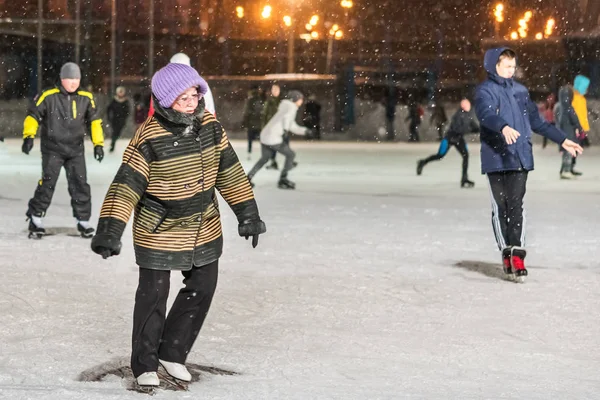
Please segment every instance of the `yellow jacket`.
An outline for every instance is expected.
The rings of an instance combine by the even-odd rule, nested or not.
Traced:
[[[587,101],[585,97],[576,90],[573,91],[574,95],[573,98],[572,105],[578,118],[582,128],[586,132],[590,131],[590,126],[588,116]]]

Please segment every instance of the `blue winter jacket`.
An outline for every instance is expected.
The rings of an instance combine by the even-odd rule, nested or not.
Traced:
[[[525,170],[532,171],[534,167],[531,136],[532,130],[561,145],[567,136],[561,131],[541,118],[536,105],[530,98],[528,90],[523,86],[512,79],[508,79],[498,76],[496,69],[500,54],[509,48],[503,47],[489,50],[485,53],[484,66],[488,74],[488,79],[477,87],[475,97],[475,112],[480,122],[481,152],[482,174],[504,171]],[[506,125],[520,132],[520,136],[514,144],[508,145],[501,131]]]

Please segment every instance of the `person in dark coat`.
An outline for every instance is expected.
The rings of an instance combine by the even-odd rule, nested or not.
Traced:
[[[438,137],[439,141],[442,141],[444,137],[444,125],[447,123],[448,119],[442,103],[440,101],[436,101],[433,106],[431,115],[430,120],[430,124],[435,127]]]
[[[308,100],[305,105],[304,110],[303,122],[305,126],[311,130],[312,137],[307,137],[307,139],[314,138],[312,139],[321,140],[321,111],[322,107],[320,103],[316,100],[316,96],[312,93],[308,98]]]
[[[462,170],[461,187],[466,188],[474,187],[474,183],[468,179],[468,150],[464,135],[470,133],[474,133],[479,132],[479,126],[475,120],[475,117],[471,111],[471,102],[467,99],[463,99],[460,105],[460,109],[453,115],[449,129],[445,136],[441,142],[437,153],[426,158],[418,161],[417,170],[417,175],[421,175],[423,169],[427,163],[442,159],[447,153],[450,146],[454,146],[461,155],[463,159]]]
[[[126,89],[120,85],[115,91],[115,96],[107,108],[107,119],[110,125],[112,132],[110,152],[114,152],[116,141],[120,138],[122,131],[125,126],[131,111],[131,105],[129,100],[126,95]]]
[[[237,216],[239,236],[247,238],[252,237],[252,246],[257,247],[259,235],[266,233],[266,227],[260,216],[251,186],[222,126],[205,107],[203,96],[208,90],[207,82],[189,65],[170,63],[155,73],[151,84],[155,112],[136,132],[125,151],[122,164],[109,188],[101,209],[97,232],[91,243],[92,250],[104,258],[117,255],[121,252],[121,238],[133,211],[133,239],[136,261],[139,267],[139,278],[134,307],[131,364],[132,373],[140,386],[157,387],[160,383],[157,373],[160,363],[173,378],[190,382],[191,376],[184,364],[207,316],[217,284],[218,265],[223,249],[223,236],[217,194],[217,190]],[[170,285],[171,271],[182,271],[184,283],[167,315],[166,311]]]
[[[383,100],[383,104],[385,109],[386,129],[386,137],[388,141],[394,141],[396,137],[395,123],[396,109],[397,104],[398,100],[398,92],[396,86],[390,86],[386,88]]]
[[[408,117],[404,120],[409,122],[409,142],[420,142],[419,131],[419,127],[421,124],[423,115],[423,111],[421,107],[417,102],[413,100],[409,103],[408,108]]]
[[[263,105],[264,103],[261,95],[260,88],[256,85],[254,85],[248,93],[248,97],[246,101],[245,106],[242,125],[247,130],[248,148],[248,159],[251,159],[252,147],[253,141],[259,137],[262,126],[262,117]]]
[[[562,130],[571,141],[576,141],[579,133],[584,131],[583,130],[578,117],[572,105],[573,97],[574,95],[572,87],[567,85],[560,88],[558,97],[559,101],[556,106],[554,112],[554,119],[557,123],[558,128]],[[561,179],[572,179],[578,177],[572,173],[572,163],[573,157],[565,150],[561,148],[562,158],[560,176]]]
[[[523,208],[523,198],[525,194],[528,174],[534,167],[531,135],[532,131],[542,135],[557,143],[571,155],[581,154],[583,150],[578,144],[568,139],[564,133],[541,118],[536,105],[530,98],[528,90],[522,85],[513,80],[516,67],[516,53],[508,48],[502,47],[489,50],[485,53],[484,66],[489,77],[476,88],[475,110],[481,126],[481,153],[482,173],[488,176],[492,198],[492,221],[498,247],[502,253],[504,271],[510,276],[515,276],[518,281],[523,281],[528,272],[523,263],[526,255],[525,244],[525,218]]]
[[[77,222],[77,229],[83,237],[90,238],[94,231],[90,224],[91,210],[91,192],[87,177],[84,147],[85,137],[89,131],[94,148],[94,156],[100,163],[104,157],[104,139],[102,121],[99,117],[95,101],[91,92],[80,90],[81,71],[77,64],[70,62],[63,65],[60,71],[60,82],[54,87],[43,91],[34,101],[24,122],[22,153],[29,154],[33,147],[35,137],[40,130],[42,161],[42,176],[38,183],[33,197],[29,202],[26,214],[29,221],[30,238],[40,239],[46,233],[43,223],[43,219],[51,202],[61,169],[65,169],[73,214]]]

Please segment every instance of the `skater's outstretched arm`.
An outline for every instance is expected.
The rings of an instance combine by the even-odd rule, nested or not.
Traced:
[[[235,213],[239,221],[244,219],[258,216],[258,210],[251,185],[235,152],[228,139],[226,132],[223,130],[218,148],[220,152],[220,160],[218,174],[217,172],[216,187],[222,196]]]
[[[149,144],[142,139],[146,123],[144,123],[136,133],[124,152],[123,161],[113,181],[110,185],[101,209],[95,241],[99,243],[107,242],[112,243],[119,242],[123,232],[133,210],[147,189],[150,170],[151,151]]]
[[[79,95],[89,98],[89,100],[85,115],[85,120],[89,130],[91,133],[91,139],[95,147],[104,145],[104,137],[102,123],[102,119],[100,118],[99,111],[96,106],[92,93],[84,91],[78,91]]]
[[[250,183],[243,169],[235,152],[228,139],[226,132],[221,127],[222,132],[218,149],[220,152],[220,162],[215,186],[236,215],[239,224],[238,229],[239,235],[248,239],[251,235],[253,239],[252,244],[255,248],[258,243],[258,236],[266,232],[266,228],[264,223],[260,218],[258,209]]]
[[[527,106],[527,110],[529,119],[531,126],[532,131],[541,135],[551,140],[560,145],[567,139],[567,137],[564,132],[557,128],[553,125],[544,120],[540,115],[537,109],[537,105],[533,101],[529,100]]]
[[[295,120],[296,116],[294,112],[293,116],[290,112],[290,114],[284,116],[284,122],[283,126],[286,127],[286,130],[294,134],[301,135],[306,135],[308,130],[309,130],[307,127],[297,124]]]

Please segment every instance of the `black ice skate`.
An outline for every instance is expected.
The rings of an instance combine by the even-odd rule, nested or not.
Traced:
[[[295,183],[294,183],[290,181],[286,178],[281,178],[278,183],[278,188],[282,189],[286,189],[293,190],[295,189]]]
[[[46,232],[44,228],[35,224],[32,219],[29,219],[29,224],[28,228],[29,232],[28,237],[30,239],[35,239],[37,240],[42,239]]]
[[[526,256],[526,250],[521,247],[513,247],[511,250],[511,265],[515,278],[516,282],[520,283],[524,283],[527,276],[528,276],[528,272],[524,264],[524,260]]]
[[[83,222],[79,221],[77,225],[77,229],[80,234],[82,238],[92,238],[94,234],[95,229],[91,227],[88,222]]]
[[[42,216],[36,216],[28,212],[26,214],[27,218],[26,221],[29,221],[28,232],[29,230],[28,239],[40,239],[46,234],[46,230],[44,229],[42,220]]]
[[[461,188],[473,188],[475,186],[474,182],[467,179],[466,179],[461,182]]]
[[[577,171],[573,169],[572,168],[571,173],[572,175],[576,177],[578,176],[582,176],[584,174],[581,172]]]
[[[278,165],[276,161],[274,160],[273,160],[270,165],[269,165],[265,168],[269,169],[278,170]]]
[[[424,167],[426,164],[424,160],[419,160],[417,164],[417,175],[421,175]]]

